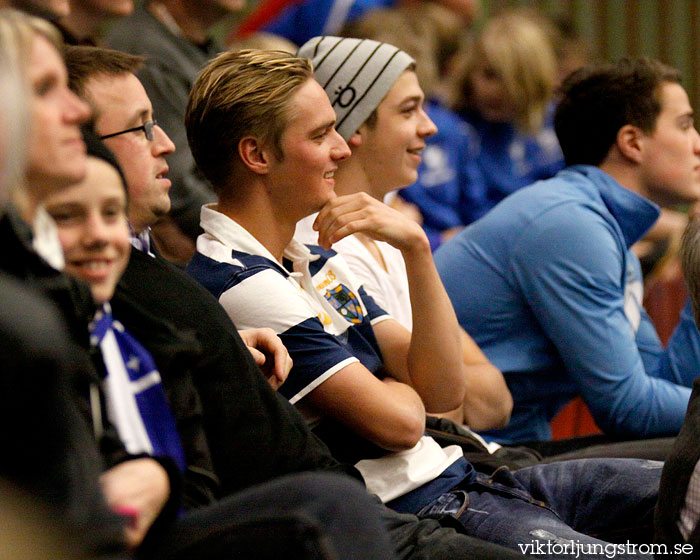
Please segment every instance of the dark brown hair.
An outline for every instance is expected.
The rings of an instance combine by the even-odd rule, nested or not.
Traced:
[[[64,54],[69,80],[69,86],[80,98],[85,98],[85,84],[92,78],[99,75],[110,76],[118,76],[131,73],[136,73],[143,65],[144,57],[133,55],[110,49],[85,46],[67,46]]]
[[[653,132],[661,109],[660,91],[663,83],[680,83],[681,76],[679,71],[658,61],[644,58],[638,59],[625,58],[615,63],[588,66],[574,72],[565,79],[561,87],[560,100],[555,113],[554,126],[567,165],[581,164],[600,165],[607,156],[616,139],[618,131],[627,124],[638,127],[647,134]]]

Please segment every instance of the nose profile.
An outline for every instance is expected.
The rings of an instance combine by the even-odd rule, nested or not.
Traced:
[[[66,87],[64,92],[65,100],[65,106],[64,117],[66,121],[71,124],[79,124],[85,122],[90,117],[91,111],[90,106],[72,91]]]
[[[108,230],[108,226],[100,214],[96,212],[94,212],[89,215],[85,221],[82,238],[83,244],[87,247],[100,247],[107,243]]]
[[[419,135],[423,138],[426,138],[433,135],[439,131],[437,127],[427,114],[423,108],[421,108],[420,111]]]
[[[159,125],[155,125],[154,129],[155,137],[153,143],[153,148],[156,156],[167,155],[173,153],[176,149],[176,147],[164,130]]]
[[[336,141],[336,145],[332,148],[331,152],[332,158],[336,161],[341,161],[350,157],[351,151],[347,143],[339,133],[335,130],[333,131]]]

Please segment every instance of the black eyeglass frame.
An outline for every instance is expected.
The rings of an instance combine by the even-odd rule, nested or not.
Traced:
[[[149,120],[142,125],[117,132],[101,136],[100,137],[102,140],[114,137],[120,135],[141,130],[143,131],[148,141],[153,141],[154,137],[153,132],[154,127],[158,124],[156,120]]]

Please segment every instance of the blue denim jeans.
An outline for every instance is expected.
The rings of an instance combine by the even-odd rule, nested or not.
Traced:
[[[448,514],[459,519],[469,534],[538,558],[570,558],[603,559],[652,558],[647,552],[653,536],[653,514],[663,462],[635,459],[582,459],[527,467],[513,472],[501,467],[490,476],[479,475],[477,480],[444,494],[419,512],[420,516],[437,516]]]

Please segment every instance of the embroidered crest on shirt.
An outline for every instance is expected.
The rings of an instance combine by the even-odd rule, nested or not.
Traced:
[[[325,292],[324,297],[337,311],[346,320],[351,323],[356,324],[362,323],[364,316],[360,302],[356,295],[345,285],[341,284]]]

